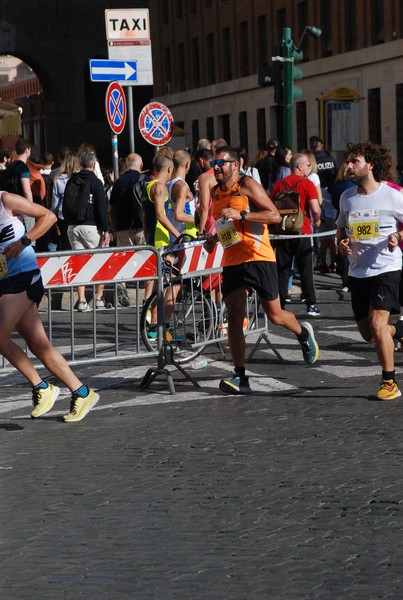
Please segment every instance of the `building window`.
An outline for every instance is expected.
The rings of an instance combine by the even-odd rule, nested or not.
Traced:
[[[268,47],[267,42],[266,19],[266,15],[260,15],[257,20],[257,35],[258,57],[258,62],[259,66],[268,66],[268,53],[267,49]]]
[[[208,138],[211,142],[215,137],[214,128],[214,117],[207,117],[206,120],[206,130],[207,140]]]
[[[265,149],[266,147],[266,138],[267,140],[266,131],[266,113],[265,108],[261,108],[256,110],[257,140],[258,150]]]
[[[382,142],[381,137],[381,107],[380,88],[368,89],[368,128],[369,138],[375,143],[379,144]]]
[[[240,72],[241,76],[249,76],[249,68],[248,35],[248,21],[242,21],[239,26],[240,51]]]
[[[182,20],[183,16],[182,1],[183,0],[176,0],[176,19],[178,20]]]
[[[212,6],[212,0],[205,0],[205,7],[207,8],[211,8]]]
[[[193,81],[193,87],[200,87],[200,66],[199,47],[198,38],[193,38],[191,42],[192,52],[192,59]]]
[[[322,0],[320,7],[320,19],[322,34],[319,41],[321,49],[322,56],[326,57],[332,55],[332,31],[331,10],[329,9],[329,5],[328,0]],[[316,43],[315,48],[319,45]]]
[[[171,57],[170,48],[168,47],[164,49],[164,66],[165,76],[166,88],[164,93],[166,93],[170,94],[171,92],[172,76]]]
[[[215,49],[214,34],[207,34],[206,41],[207,46],[206,50],[207,62],[206,66],[207,78],[207,84],[216,84],[215,68],[216,62]]]
[[[223,61],[223,77],[224,81],[232,80],[231,56],[231,50],[232,46],[230,36],[230,28],[224,28],[222,34]]]
[[[357,49],[357,13],[356,0],[347,0],[345,3],[345,27],[344,27],[346,38],[346,44],[345,51],[351,51]]]
[[[397,162],[399,165],[403,165],[403,84],[396,84],[396,128],[397,150]]]
[[[278,36],[278,39],[282,39],[283,35],[283,29],[288,26],[289,22],[287,20],[287,12],[285,8],[278,10],[276,14],[276,20]]]
[[[193,15],[197,13],[197,0],[190,0],[189,5],[189,14]]]
[[[168,0],[162,0],[161,5],[161,20],[163,25],[165,25],[169,23],[169,9]]]
[[[373,18],[372,30],[373,30],[373,44],[379,44],[384,42],[384,4],[383,0],[378,0],[374,3],[374,7],[372,12]]]
[[[228,114],[218,115],[218,135],[226,140],[227,143],[230,144],[230,115]]]
[[[248,150],[248,138],[247,115],[247,111],[243,111],[239,113],[239,141],[240,147],[244,148],[247,152]]]
[[[192,150],[194,151],[200,138],[199,127],[199,122],[196,118],[196,120],[192,120]]]
[[[178,91],[186,89],[187,83],[185,77],[186,70],[185,69],[185,52],[183,43],[179,43],[177,47],[177,69]]]
[[[297,134],[297,141],[296,148],[308,148],[307,134],[307,130],[306,101],[301,101],[296,103],[296,112]]]

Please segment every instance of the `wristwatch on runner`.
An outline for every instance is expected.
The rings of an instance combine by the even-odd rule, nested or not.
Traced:
[[[25,248],[31,245],[32,243],[32,241],[28,236],[24,235],[19,240]]]

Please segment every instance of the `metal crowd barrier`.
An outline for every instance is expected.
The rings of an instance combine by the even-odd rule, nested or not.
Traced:
[[[44,325],[51,342],[63,355],[70,365],[74,365],[157,356],[161,343],[151,352],[141,343],[140,320],[145,281],[154,281],[157,293],[161,298],[162,282],[161,257],[153,246],[128,246],[79,251],[70,251],[43,253],[36,255],[41,272],[46,292],[39,308]],[[76,289],[80,284],[85,286],[90,310],[84,312],[78,312],[75,307],[77,299]],[[94,309],[96,284],[105,284],[104,295],[112,308]],[[131,299],[131,306],[126,309],[118,305],[118,286],[124,282]],[[0,372],[11,371],[15,369],[2,357]],[[21,340],[16,333],[12,340],[21,345]],[[36,359],[32,357],[36,365]]]
[[[163,255],[152,246],[133,246],[76,251],[41,253],[37,257],[46,291],[39,308],[44,325],[50,340],[71,365],[77,365],[157,357],[157,367],[149,369],[141,385],[146,388],[159,374],[165,375],[171,394],[175,391],[171,371],[165,367],[173,365],[194,384],[199,385],[184,369],[194,357],[207,346],[217,344],[224,357],[227,350],[227,325],[225,305],[221,301],[222,246],[217,245],[211,255],[204,250],[202,240],[170,247],[168,251],[175,259],[174,270],[167,269]],[[281,357],[268,338],[268,320],[259,305],[256,293],[252,291],[245,304],[244,335],[258,334],[251,356],[261,341],[265,340],[281,361]],[[153,340],[148,338],[151,328],[145,320],[146,312],[143,308],[144,286],[148,280],[155,284],[154,305],[150,304],[150,314],[155,310],[158,317]],[[90,297],[95,301],[96,284],[105,284],[104,295],[111,308],[96,309]],[[77,286],[85,286],[89,309],[84,312],[77,312]],[[131,306],[126,308],[119,306],[118,298],[120,284],[125,284],[131,300]],[[169,321],[165,309],[171,293],[174,309]],[[13,371],[12,367],[3,357],[0,372]],[[21,345],[21,340],[16,333],[12,339]],[[31,356],[36,366],[40,367],[35,357]]]

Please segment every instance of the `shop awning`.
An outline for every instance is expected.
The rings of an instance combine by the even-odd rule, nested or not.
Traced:
[[[21,124],[21,116],[22,110],[19,106],[1,101],[0,102],[0,137],[3,137],[16,135],[20,135],[22,131]]]

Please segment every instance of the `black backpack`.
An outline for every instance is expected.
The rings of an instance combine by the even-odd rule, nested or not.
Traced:
[[[62,210],[64,219],[68,225],[75,225],[83,223],[87,220],[93,220],[94,218],[93,195],[91,191],[90,179],[73,174],[67,183],[64,193]]]
[[[305,215],[301,207],[300,200],[300,195],[296,189],[299,180],[289,188],[285,180],[279,180],[283,187],[283,191],[276,193],[273,199],[273,202],[280,214],[282,221],[274,226],[274,230],[273,233],[280,234],[295,234],[300,233],[304,223]]]
[[[132,187],[131,191],[132,217],[131,229],[141,229],[143,224],[143,204],[147,197],[146,194],[146,185],[149,180],[148,174],[140,174],[139,178]]]
[[[17,165],[16,163],[23,162],[18,160],[17,160],[12,163],[5,168],[7,169],[0,170],[0,191],[5,191],[11,193],[18,194],[17,182],[14,176],[14,172]]]

